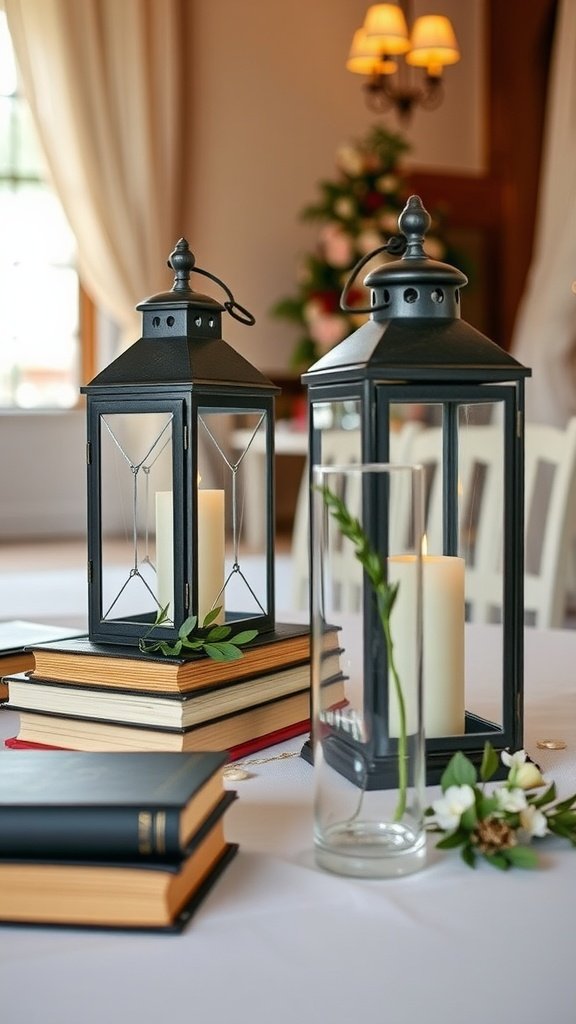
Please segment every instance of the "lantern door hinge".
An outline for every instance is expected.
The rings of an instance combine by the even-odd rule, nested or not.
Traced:
[[[523,414],[521,410],[518,410],[516,420],[516,429],[517,437],[520,438],[522,437],[523,425]]]
[[[87,465],[91,465],[92,460],[91,457],[91,442],[87,442],[86,445],[86,461]]]
[[[188,581],[185,585],[184,596],[184,606],[186,611],[188,611],[190,604],[190,587]]]
[[[188,426],[184,424],[183,444],[185,452],[188,448],[188,441],[189,435]]]
[[[87,568],[87,576],[88,584],[92,584],[93,580],[93,561],[88,559]]]

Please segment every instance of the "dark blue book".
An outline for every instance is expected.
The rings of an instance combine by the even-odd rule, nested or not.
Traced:
[[[26,751],[16,756],[0,756],[0,859],[26,858],[47,860],[136,861],[176,863],[185,857],[190,843],[211,813],[229,801],[231,795],[225,791],[222,773],[228,755],[218,752],[155,752],[147,753],[55,751]]]

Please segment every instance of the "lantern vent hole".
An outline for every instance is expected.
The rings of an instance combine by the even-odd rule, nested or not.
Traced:
[[[202,323],[202,318],[199,316],[198,315],[195,319],[195,325],[198,327],[200,327]]]
[[[168,316],[167,319],[167,323],[168,327],[170,327],[174,326],[175,320],[176,319],[172,316]]]
[[[431,294],[432,301],[439,304],[444,302],[444,293],[442,289],[434,289]]]
[[[158,328],[160,325],[160,318],[157,316],[155,316],[152,322],[154,327]]]
[[[404,300],[408,303],[413,303],[417,301],[418,297],[418,292],[415,288],[410,288],[405,290],[404,295]]]

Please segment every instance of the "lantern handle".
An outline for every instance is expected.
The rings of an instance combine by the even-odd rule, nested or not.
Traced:
[[[391,255],[400,256],[405,252],[407,245],[407,238],[402,235],[393,235],[386,243],[362,257],[353,268],[347,279],[340,297],[340,309],[345,312],[357,314],[362,313],[374,313],[386,308],[387,303],[365,307],[348,306],[347,300],[350,290],[356,278],[364,266],[378,254],[385,252]]]
[[[191,272],[206,276],[221,287],[228,296],[228,300],[223,303],[225,310],[235,319],[241,323],[248,326],[253,326],[256,321],[254,316],[244,307],[237,303],[229,287],[215,275],[201,268],[194,266]]]

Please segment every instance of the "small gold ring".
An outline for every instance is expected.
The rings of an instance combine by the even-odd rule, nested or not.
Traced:
[[[557,739],[545,739],[537,741],[537,746],[539,749],[560,750],[565,749],[567,745],[565,741]]]

